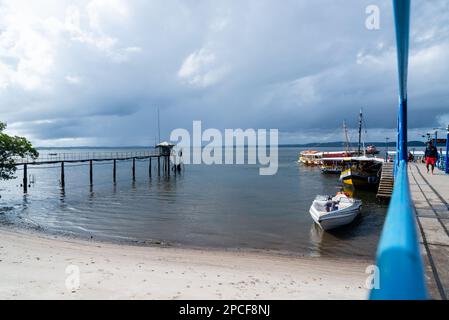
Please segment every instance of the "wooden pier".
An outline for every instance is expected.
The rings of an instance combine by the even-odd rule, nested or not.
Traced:
[[[23,192],[27,194],[28,188],[28,170],[30,166],[55,165],[60,165],[60,179],[61,187],[65,188],[65,164],[82,163],[86,163],[89,167],[89,183],[92,187],[94,183],[93,177],[94,163],[99,162],[112,162],[112,183],[117,184],[117,161],[131,161],[131,172],[132,180],[136,181],[136,161],[148,160],[148,176],[151,178],[153,174],[152,172],[153,168],[152,161],[153,159],[157,160],[157,175],[170,176],[171,167],[170,162],[170,153],[158,151],[146,152],[112,152],[58,153],[50,153],[40,156],[36,159],[26,158],[16,158],[15,161],[17,167],[23,166]],[[174,170],[175,175],[178,170]]]
[[[409,166],[409,180],[412,198],[420,234],[420,240],[426,268],[426,278],[430,295],[435,299],[440,299],[447,300],[449,297],[449,187],[449,176],[442,171],[435,169],[435,175],[428,174],[424,164],[411,163]]]

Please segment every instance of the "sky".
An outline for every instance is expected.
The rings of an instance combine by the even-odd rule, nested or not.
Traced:
[[[160,112],[161,140],[167,140],[172,129],[181,128],[192,130],[192,121],[201,119],[203,128],[280,129],[280,143],[305,143],[343,140],[342,122],[345,118],[350,128],[356,128],[359,109],[363,107],[368,141],[385,141],[386,136],[394,141],[398,88],[394,31],[391,0],[225,0],[70,0],[0,0],[0,121],[7,121],[9,134],[26,135],[36,146],[104,146],[153,145],[158,136],[157,108]],[[435,127],[446,127],[449,123],[449,0],[413,0],[412,6],[409,72],[409,138],[422,140],[421,136]],[[366,28],[366,23],[371,13],[365,11],[370,4],[379,7],[379,29]]]

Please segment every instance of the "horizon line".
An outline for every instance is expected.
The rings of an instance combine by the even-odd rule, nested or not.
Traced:
[[[156,148],[155,146],[143,145],[133,145],[111,146],[85,146],[79,145],[81,146],[38,146],[34,148],[39,149],[114,149],[123,148],[127,149],[134,148]],[[288,143],[278,144],[279,147],[320,147],[320,145],[323,147],[333,147],[339,144],[344,147],[345,142],[341,141],[335,141],[331,142],[321,142],[299,143]],[[376,144],[381,147],[387,146],[395,146],[397,142],[388,142],[388,145],[384,142],[375,141],[373,142],[366,142],[365,145]],[[418,144],[424,146],[425,142],[417,140],[413,140],[408,142],[408,144]],[[231,146],[234,147],[246,147],[249,145],[245,144],[246,145]],[[350,143],[351,146],[357,145],[357,143]],[[266,144],[269,146],[272,144]],[[202,145],[203,147],[207,145]]]

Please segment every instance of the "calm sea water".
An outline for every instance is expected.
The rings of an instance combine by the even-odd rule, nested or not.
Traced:
[[[297,162],[299,148],[279,148],[279,172],[274,176],[260,176],[257,165],[188,165],[182,174],[168,178],[159,178],[153,173],[153,179],[148,178],[148,161],[137,162],[136,182],[132,181],[131,162],[118,162],[116,186],[112,182],[112,163],[94,163],[94,188],[89,188],[89,169],[87,165],[65,165],[66,183],[64,192],[59,186],[60,170],[50,166],[30,167],[28,171],[34,180],[26,196],[20,187],[22,171],[18,171],[18,179],[0,183],[0,224],[37,229],[45,232],[65,234],[104,240],[162,242],[177,246],[266,249],[309,255],[330,256],[373,257],[386,213],[386,206],[376,202],[375,194],[367,192],[356,192],[355,196],[363,200],[363,214],[350,226],[331,232],[323,232],[315,226],[308,212],[311,203],[317,194],[333,194],[341,189],[336,175],[322,175],[319,169],[301,166]],[[40,150],[41,154],[51,152],[104,152],[104,150],[73,150]],[[122,150],[106,150],[114,152]]]

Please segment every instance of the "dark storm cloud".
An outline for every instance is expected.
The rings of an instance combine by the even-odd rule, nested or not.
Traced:
[[[337,140],[341,138],[341,126],[344,118],[350,126],[355,126],[359,108],[363,108],[373,140],[391,134],[396,123],[397,85],[394,29],[390,0],[368,1],[293,0],[279,1],[147,1],[93,0],[65,1],[47,0],[45,5],[14,0],[2,2],[0,16],[0,118],[9,122],[11,131],[29,135],[38,144],[152,144],[157,133],[156,116],[160,107],[162,134],[165,139],[173,128],[191,128],[193,120],[202,120],[204,127],[227,128],[279,128],[285,143],[302,142],[310,140]],[[409,81],[410,121],[414,134],[449,121],[449,60],[449,3],[443,0],[427,1],[413,1]],[[369,30],[365,27],[366,7],[373,4],[380,7],[380,30]]]

